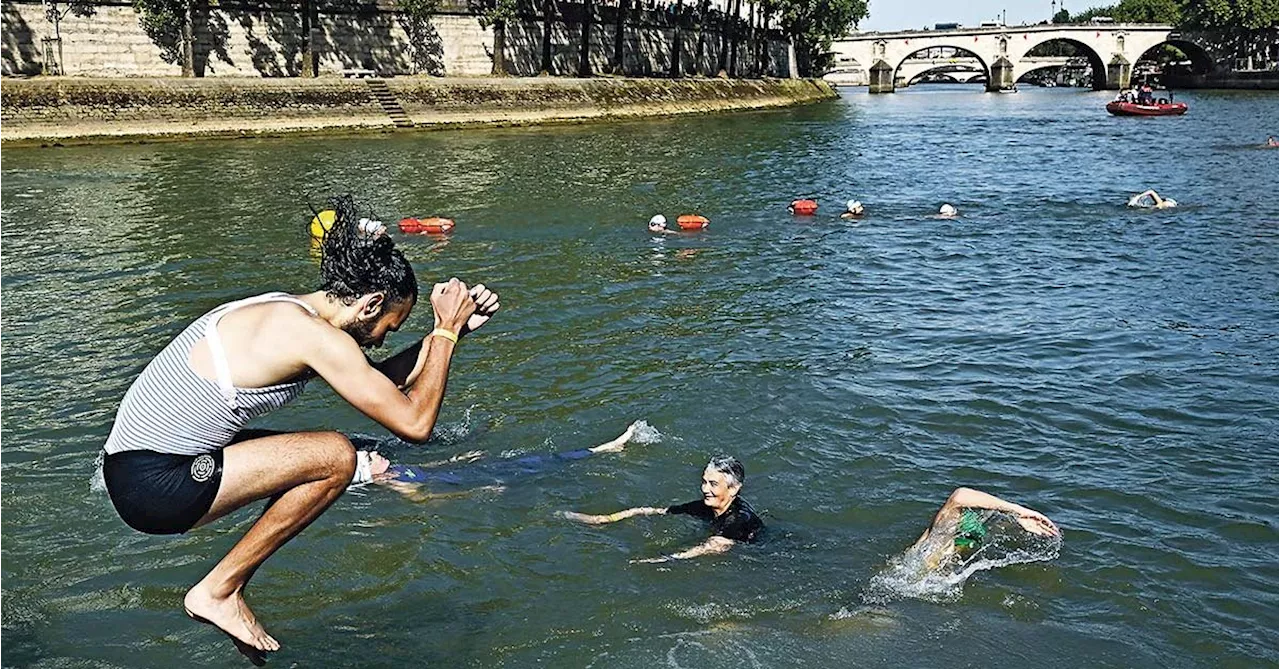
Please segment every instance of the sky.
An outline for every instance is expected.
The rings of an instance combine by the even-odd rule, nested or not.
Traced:
[[[1017,25],[1024,22],[1031,24],[1050,18],[1052,11],[1050,0],[870,0],[869,5],[870,16],[859,23],[859,29],[864,31],[879,30],[919,29],[927,25],[931,27],[935,24],[956,22],[965,25],[977,26],[984,21],[995,20],[1004,10],[1010,25]],[[1070,12],[1079,12],[1095,5],[1115,4],[1107,0],[1065,0]]]

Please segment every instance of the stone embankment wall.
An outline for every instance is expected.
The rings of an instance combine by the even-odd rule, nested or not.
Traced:
[[[444,0],[438,12],[425,22],[415,22],[394,9],[394,0],[357,0],[319,3],[312,39],[320,75],[354,69],[370,70],[381,76],[428,74],[440,76],[480,76],[492,72],[494,40],[492,27],[483,27],[464,0]],[[97,0],[92,16],[65,15],[56,30],[37,0],[3,0],[3,75],[38,74],[46,71],[79,76],[163,77],[182,74],[173,37],[147,35],[132,5],[116,0]],[[226,0],[214,3],[203,0],[193,13],[194,61],[196,76],[287,77],[300,75],[304,43],[300,5],[273,0],[250,3]],[[623,74],[638,76],[668,72],[676,20],[671,12],[643,9],[626,12]],[[536,75],[541,65],[543,22],[537,11],[541,3],[527,3],[520,17],[507,25],[504,54],[509,74]],[[552,23],[552,74],[576,73],[583,5],[563,1],[555,3],[560,13]],[[714,14],[702,34],[702,60],[694,66],[699,38],[691,13],[682,32],[683,61],[689,73],[715,74],[721,49],[719,14]],[[591,59],[596,72],[603,71],[614,54],[616,7],[599,6],[593,21]],[[770,76],[791,77],[787,43],[774,31],[768,43]],[[746,71],[753,57],[744,31],[738,50],[738,71]]]
[[[183,79],[41,77],[6,81],[0,109],[4,145],[253,136],[344,131],[389,131],[413,128],[437,128],[563,122],[777,107],[809,103],[835,97],[834,90],[824,82],[798,79],[764,80],[686,79],[452,78],[406,77],[384,80],[365,80],[325,77],[310,79],[231,78]],[[391,96],[373,94],[384,85]]]

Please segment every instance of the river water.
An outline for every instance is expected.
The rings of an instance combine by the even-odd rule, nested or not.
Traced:
[[[6,666],[243,666],[223,636],[182,616],[181,597],[251,524],[254,508],[182,537],[145,537],[120,523],[95,477],[95,460],[123,392],[145,362],[190,321],[219,302],[267,290],[311,291],[319,275],[302,236],[309,206],[338,191],[366,198],[384,218],[448,214],[460,222],[448,243],[398,235],[424,283],[453,275],[499,289],[504,310],[457,354],[438,434],[425,448],[396,443],[319,383],[261,425],[279,429],[329,428],[380,438],[393,459],[413,464],[479,448],[496,457],[549,453],[604,442],[638,419],[657,430],[644,444],[505,481],[507,490],[415,503],[381,487],[349,494],[259,571],[248,600],[285,649],[271,659],[278,666],[831,667],[835,666],[1128,667],[1275,666],[1277,659],[1277,152],[1258,147],[1278,127],[1276,94],[1192,93],[1185,118],[1113,119],[1102,108],[1108,94],[1058,88],[995,96],[972,86],[920,86],[883,97],[850,88],[839,101],[790,110],[567,127],[5,151],[3,158],[3,661]],[[944,591],[870,588],[956,485],[973,486],[1044,512],[1064,529],[1056,558],[979,572]],[[745,494],[769,524],[766,541],[688,563],[629,564],[701,542],[705,531],[685,517],[642,518],[595,528],[558,519],[559,509],[599,513],[696,499],[702,464],[722,452],[746,463]],[[655,240],[643,228],[650,215],[706,214],[707,232]],[[1175,211],[1127,210],[1127,195],[1152,187],[1182,203]],[[431,325],[422,306],[388,345],[405,346]],[[792,219],[784,204],[801,195],[821,200],[818,216]],[[835,217],[846,198],[864,201],[870,214],[855,224]],[[930,217],[945,200],[961,208],[957,221]]]

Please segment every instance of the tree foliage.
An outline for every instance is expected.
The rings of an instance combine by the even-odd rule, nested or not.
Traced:
[[[868,14],[867,0],[776,0],[783,29],[794,40],[801,76],[810,76],[821,72],[829,65],[831,40],[844,35]]]
[[[175,65],[182,60],[182,37],[184,17],[187,4],[187,0],[133,0],[133,6],[139,17],[139,24],[154,44],[160,48],[162,60]]]
[[[1182,17],[1182,9],[1187,0],[1122,0],[1115,5],[1090,8],[1071,17],[1072,22],[1086,22],[1095,17],[1105,16],[1122,23],[1156,23],[1179,24]]]

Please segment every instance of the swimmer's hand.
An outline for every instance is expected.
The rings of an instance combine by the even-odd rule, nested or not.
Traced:
[[[500,306],[498,294],[482,284],[478,284],[470,289],[470,296],[474,300],[476,308],[459,334],[465,335],[481,327],[499,310]]]
[[[660,557],[652,558],[636,559],[628,560],[629,564],[654,564],[667,562],[673,558],[666,556],[662,556]]]
[[[1025,507],[1017,507],[1011,511],[1015,514],[1018,523],[1026,531],[1039,536],[1060,536],[1061,532],[1052,521],[1040,513]]]

